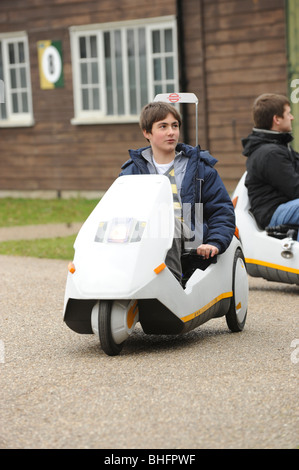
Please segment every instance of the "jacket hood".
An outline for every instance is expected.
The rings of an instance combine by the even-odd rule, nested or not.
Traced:
[[[182,143],[179,143],[176,148],[177,151],[183,151],[187,157],[191,157],[195,156],[200,155],[201,160],[211,167],[215,166],[218,160],[211,155],[208,150],[202,150],[200,146],[198,145],[197,147],[193,147],[190,145]]]
[[[267,130],[259,129],[254,128],[251,134],[246,138],[242,139],[243,150],[242,154],[246,157],[248,157],[260,146],[266,144],[280,144],[286,146],[294,139],[290,133],[284,133]]]

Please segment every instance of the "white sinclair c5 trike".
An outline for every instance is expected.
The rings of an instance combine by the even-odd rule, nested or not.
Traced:
[[[290,284],[295,284],[299,285],[299,251],[298,232],[298,227],[283,225],[271,228],[261,229],[258,225],[253,215],[250,210],[250,206],[247,189],[245,185],[246,171],[239,182],[234,192],[232,199],[235,207],[236,221],[242,243],[248,274],[253,277],[259,277],[267,280]]]
[[[235,235],[228,249],[222,254],[217,256],[217,260],[204,269],[197,268],[181,285],[165,264],[166,254],[173,244],[174,224],[173,195],[169,179],[163,175],[135,175],[118,177],[108,190],[80,229],[74,245],[75,252],[73,262],[69,265],[64,304],[64,321],[69,328],[80,334],[93,334],[98,335],[101,347],[107,355],[118,355],[121,351],[124,343],[134,330],[135,325],[139,322],[145,334],[166,335],[179,335],[194,329],[213,318],[224,316],[229,329],[234,332],[242,331],[246,321],[248,297],[248,284],[247,273],[240,241]],[[198,103],[194,94],[181,94],[184,101]],[[158,95],[160,100],[166,100],[169,95]]]

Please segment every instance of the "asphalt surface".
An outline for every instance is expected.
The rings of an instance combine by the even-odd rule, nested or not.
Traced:
[[[79,335],[67,328],[62,319],[63,303],[67,269],[66,261],[0,256],[0,449],[292,449],[299,448],[299,287],[250,278],[249,310],[245,330],[240,333],[230,333],[223,318],[212,320],[201,327],[181,337],[145,335],[139,325],[127,341],[121,354],[116,357],[108,357],[101,351],[96,335]]]

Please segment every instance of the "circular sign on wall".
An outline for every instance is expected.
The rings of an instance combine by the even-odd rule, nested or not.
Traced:
[[[61,74],[62,66],[61,56],[60,55],[55,47],[51,45],[45,49],[42,59],[42,69],[46,79],[50,82],[54,84],[59,80]]]
[[[63,73],[62,54],[61,41],[39,41],[38,44],[39,72],[40,70],[40,85],[42,89],[51,89],[63,86]]]

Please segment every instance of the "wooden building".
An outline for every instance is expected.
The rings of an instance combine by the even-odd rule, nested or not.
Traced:
[[[119,173],[121,164],[128,159],[128,149],[146,145],[138,124],[138,116],[142,105],[153,99],[156,93],[178,91],[195,93],[199,99],[199,142],[202,148],[207,148],[218,161],[217,168],[229,191],[233,190],[245,167],[245,159],[242,155],[241,138],[246,137],[252,128],[251,106],[255,97],[263,92],[292,93],[296,104],[296,90],[299,86],[298,33],[298,8],[295,0],[152,0],[87,0],[0,0],[0,192],[2,196],[17,191],[27,194],[51,193],[63,195],[72,190],[76,193],[105,191]],[[194,109],[188,104],[181,109],[184,119],[183,140],[191,144],[195,143]]]

